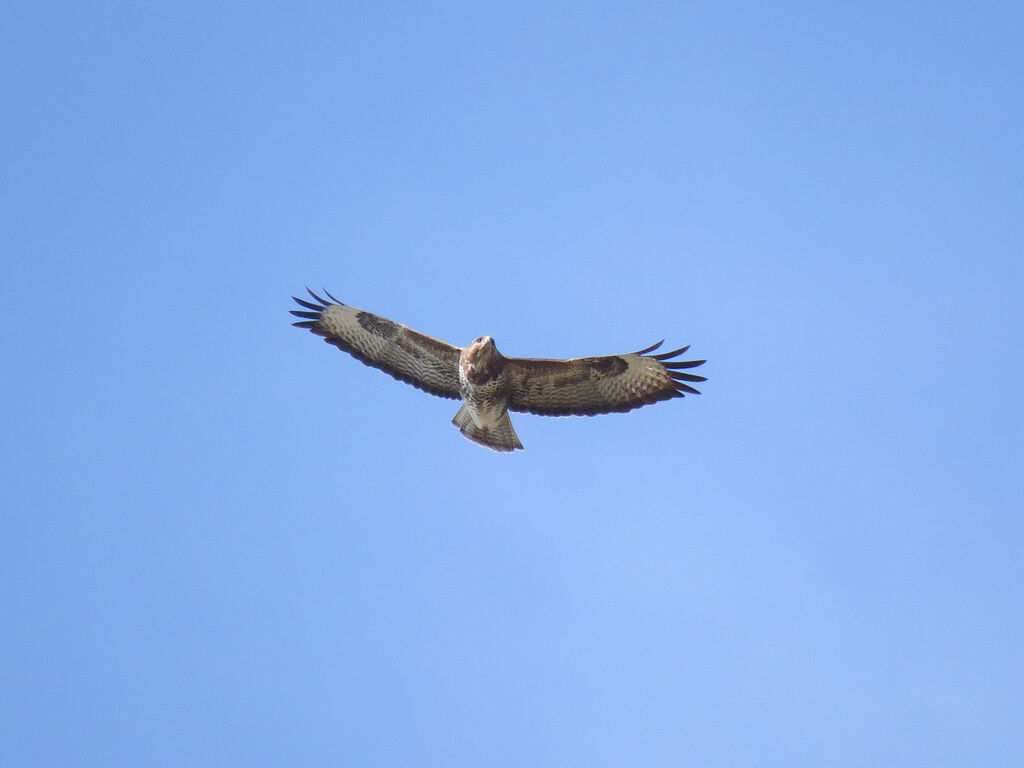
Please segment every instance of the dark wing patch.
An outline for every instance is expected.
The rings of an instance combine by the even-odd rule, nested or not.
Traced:
[[[602,413],[628,411],[651,403],[700,392],[689,384],[705,381],[704,377],[684,371],[704,364],[704,360],[676,361],[672,359],[688,351],[689,346],[657,355],[647,354],[661,347],[662,341],[638,352],[621,355],[560,360],[509,358],[507,364],[509,383],[509,409],[544,415],[594,415]]]
[[[383,339],[388,340],[393,339],[400,331],[402,327],[401,325],[385,318],[365,311],[361,311],[356,314],[356,319],[360,326],[366,331]]]
[[[304,310],[290,310],[292,314],[302,319],[292,324],[310,330],[367,365],[377,368],[398,379],[434,395],[455,399],[460,399],[458,371],[460,349],[383,317],[345,305],[329,294],[330,302],[306,289],[317,303],[292,297]]]

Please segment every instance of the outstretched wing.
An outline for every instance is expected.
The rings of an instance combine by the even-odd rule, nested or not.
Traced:
[[[671,360],[687,351],[688,346],[671,352],[651,355],[663,342],[637,352],[622,355],[558,360],[508,358],[506,369],[510,383],[508,409],[544,415],[592,415],[611,412],[622,412],[670,398],[699,393],[689,382],[703,382],[706,378],[684,371],[703,364],[705,360],[677,361]]]
[[[316,303],[292,297],[304,310],[291,310],[291,314],[303,319],[292,325],[308,329],[367,365],[378,368],[396,378],[434,395],[456,399],[460,398],[458,370],[460,352],[459,348],[416,331],[383,317],[343,304],[328,293],[329,302],[306,288]]]

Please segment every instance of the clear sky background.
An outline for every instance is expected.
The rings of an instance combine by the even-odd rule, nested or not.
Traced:
[[[1024,14],[1019,3],[278,3],[12,3],[0,13],[0,231],[3,266],[0,349],[0,766],[1007,766],[1024,764],[1024,364]],[[513,417],[526,451],[500,456],[468,442],[448,423],[458,406],[396,382],[290,326],[291,299],[307,285],[460,345],[487,332],[507,356],[563,357],[632,351],[662,338],[706,358],[704,395],[595,419]]]

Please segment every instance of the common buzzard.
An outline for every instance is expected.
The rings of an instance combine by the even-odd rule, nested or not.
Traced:
[[[463,349],[418,332],[386,318],[344,304],[326,292],[329,302],[306,288],[316,303],[292,297],[303,309],[290,312],[301,319],[293,324],[311,331],[364,363],[429,393],[463,402],[452,421],[466,438],[497,451],[512,451],[523,447],[512,426],[508,410],[545,415],[592,415],[611,412],[623,412],[662,400],[700,393],[689,383],[703,382],[706,378],[684,371],[704,364],[704,360],[674,361],[690,347],[651,355],[663,342],[629,354],[568,359],[505,358],[497,349],[491,336],[480,336]]]

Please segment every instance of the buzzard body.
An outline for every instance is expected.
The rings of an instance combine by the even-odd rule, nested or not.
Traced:
[[[662,343],[628,354],[560,360],[504,357],[497,349],[491,336],[480,336],[464,349],[425,335],[386,318],[343,304],[328,293],[329,301],[309,291],[315,302],[293,297],[303,309],[290,312],[301,319],[293,324],[309,330],[363,362],[432,394],[463,401],[452,422],[468,439],[498,451],[510,451],[523,448],[512,426],[508,411],[527,412],[542,415],[588,415],[629,410],[659,401],[699,393],[692,385],[706,379],[687,370],[703,364],[705,360],[675,361],[688,347],[653,355]]]

